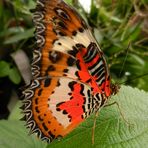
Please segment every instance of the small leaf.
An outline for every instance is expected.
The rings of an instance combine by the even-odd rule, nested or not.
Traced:
[[[103,39],[103,35],[102,35],[100,30],[96,28],[94,30],[94,35],[96,39],[100,44]]]
[[[9,116],[9,120],[18,120],[22,118],[21,109],[19,108],[21,105],[21,101],[18,101],[12,111],[10,115]]]
[[[33,37],[34,29],[35,28],[30,28],[32,29],[26,30],[25,31],[15,35],[7,39],[4,43],[6,44],[10,44],[15,43],[21,40],[31,38],[29,37]]]
[[[3,77],[8,76],[10,69],[10,64],[4,61],[0,61],[0,77]]]
[[[16,67],[14,67],[10,69],[9,74],[9,78],[13,83],[18,84],[20,83],[21,79],[20,73],[19,72]]]
[[[2,120],[1,122],[0,120],[0,147],[3,148],[46,148],[46,143],[40,142],[37,138],[33,136],[29,136],[27,132],[28,131],[24,129],[24,122],[19,121],[15,120],[11,120],[7,121],[6,120]]]
[[[24,32],[24,28],[22,27],[10,27],[12,28],[8,28],[1,32],[0,33],[0,37],[4,37],[12,34],[17,34],[21,32]]]
[[[67,3],[72,4],[72,0],[66,0]]]
[[[130,60],[134,63],[136,63],[132,65],[137,65],[137,64],[141,66],[144,66],[145,63],[143,59],[141,58],[143,57],[140,57],[135,54],[129,54],[130,58]]]

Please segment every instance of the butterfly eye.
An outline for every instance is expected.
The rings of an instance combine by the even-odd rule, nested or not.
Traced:
[[[66,20],[70,20],[70,18],[68,14],[63,10],[59,8],[56,8],[54,9],[57,15],[62,18]]]

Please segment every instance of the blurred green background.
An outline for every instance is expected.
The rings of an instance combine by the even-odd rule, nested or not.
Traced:
[[[91,3],[90,10],[84,9],[80,3],[76,0],[67,0],[70,4],[74,6],[84,18],[89,25],[96,38],[102,49],[106,57],[108,65],[110,69],[112,80],[116,83],[130,85],[134,87],[148,91],[148,0],[119,0],[92,0]],[[0,118],[7,118],[10,112],[7,106],[10,101],[10,99],[14,93],[18,92],[19,88],[23,86],[24,84],[25,75],[23,69],[18,67],[20,62],[24,62],[24,68],[26,65],[26,60],[31,61],[32,55],[32,51],[36,43],[34,36],[34,26],[32,20],[32,13],[29,11],[35,7],[36,3],[32,0],[1,0],[0,3]],[[15,58],[21,50],[23,52],[19,55],[26,54],[28,58],[19,61]]]

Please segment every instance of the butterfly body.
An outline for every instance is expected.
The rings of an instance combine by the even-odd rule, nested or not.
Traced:
[[[45,1],[41,0],[37,2],[37,7],[34,16],[34,21],[36,28],[36,35],[38,48],[33,51],[32,74],[33,79],[29,87],[24,92],[25,98],[23,107],[26,121],[27,121],[27,127],[30,128],[32,133],[36,133],[41,139],[49,142],[59,137],[63,137],[69,133],[88,117],[99,110],[104,106],[112,92],[110,84],[110,77],[104,56],[101,50],[97,44],[89,29],[84,21],[75,10],[61,0],[52,0]]]

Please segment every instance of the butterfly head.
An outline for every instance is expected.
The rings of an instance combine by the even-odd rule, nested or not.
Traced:
[[[120,86],[117,84],[111,84],[111,95],[115,95],[119,92]]]

